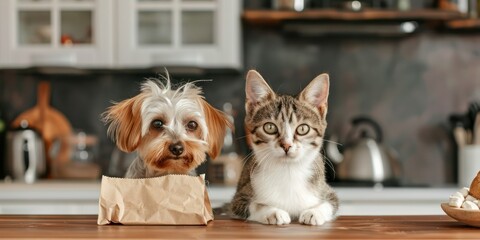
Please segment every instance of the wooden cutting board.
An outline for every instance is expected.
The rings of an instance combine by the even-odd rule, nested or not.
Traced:
[[[58,177],[59,169],[67,163],[68,163],[70,156],[70,148],[68,140],[70,135],[72,134],[72,129],[71,125],[65,116],[60,112],[49,105],[50,97],[50,82],[40,82],[37,91],[37,102],[35,106],[22,113],[13,121],[12,126],[14,128],[21,128],[26,122],[28,126],[40,132],[45,144],[45,150],[49,171],[49,177],[53,178]],[[61,147],[55,157],[51,156],[51,149],[55,141],[59,141]]]

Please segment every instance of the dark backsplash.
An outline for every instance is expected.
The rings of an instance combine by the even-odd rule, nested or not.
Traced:
[[[404,169],[403,181],[407,183],[436,185],[456,182],[456,154],[448,123],[448,116],[453,113],[465,111],[469,102],[480,98],[480,35],[467,35],[433,32],[423,32],[406,38],[303,38],[286,36],[274,29],[244,28],[244,70],[237,73],[208,74],[204,76],[183,76],[179,74],[171,74],[175,82],[199,79],[213,79],[213,82],[201,82],[207,100],[220,109],[225,102],[231,102],[236,112],[236,133],[238,140],[239,152],[243,154],[247,152],[243,136],[244,98],[244,76],[248,69],[257,69],[277,92],[296,94],[317,75],[323,72],[330,73],[331,83],[329,106],[327,136],[334,134],[340,136],[340,142],[344,142],[353,116],[368,115],[378,121],[383,128],[385,144],[396,149]],[[104,71],[78,75],[40,74],[30,70],[0,70],[0,103],[7,121],[11,121],[20,113],[36,104],[36,87],[39,80],[51,81],[52,90],[51,105],[67,116],[73,127],[99,136],[101,146],[98,161],[106,170],[114,144],[106,137],[106,128],[100,120],[100,114],[114,101],[119,101],[137,94],[139,90],[139,83],[146,78],[159,76],[154,71]]]
[[[367,115],[377,120],[384,129],[385,144],[395,148],[403,165],[404,175],[403,182],[417,184],[440,184],[456,182],[456,150],[451,135],[447,117],[454,112],[465,112],[469,102],[480,99],[480,35],[467,35],[443,33],[426,31],[416,35],[404,38],[334,38],[306,39],[284,36],[279,33],[262,29],[246,30],[245,55],[246,68],[257,68],[269,82],[273,82],[274,89],[283,92],[297,93],[316,75],[322,72],[329,72],[331,79],[327,135],[335,134],[341,136],[341,142],[345,142],[346,135],[350,128],[350,120],[357,115]]]

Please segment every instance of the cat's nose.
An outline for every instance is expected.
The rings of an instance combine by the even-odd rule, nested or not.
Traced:
[[[282,147],[286,154],[288,154],[288,152],[292,145],[289,143],[287,143],[283,142],[282,144],[281,142],[281,147]]]
[[[174,143],[169,146],[169,149],[171,153],[177,156],[181,155],[183,153],[184,149],[183,145],[181,143],[177,142],[178,143]]]

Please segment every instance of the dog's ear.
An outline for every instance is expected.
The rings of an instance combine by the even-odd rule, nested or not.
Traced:
[[[204,100],[202,98],[201,102],[205,117],[208,130],[207,142],[209,146],[208,154],[212,160],[216,158],[220,153],[223,145],[227,127],[233,130],[234,128],[232,123],[229,119],[227,115],[213,107]]]
[[[138,146],[141,139],[141,106],[144,98],[141,94],[118,103],[108,108],[107,111],[102,114],[104,122],[109,125],[107,133],[115,142],[119,149],[126,152],[133,152]]]

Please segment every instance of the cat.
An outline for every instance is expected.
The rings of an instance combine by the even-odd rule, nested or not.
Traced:
[[[328,221],[334,220],[339,206],[337,195],[326,182],[323,156],[321,150],[326,126],[327,102],[329,87],[329,74],[322,74],[313,79],[297,97],[276,94],[258,72],[250,69],[246,78],[246,107],[245,127],[247,138],[247,143],[252,150],[251,156],[247,157],[240,177],[235,194],[230,204],[230,212],[241,218],[266,224],[275,224],[280,225],[289,224],[292,219],[307,225],[321,225]]]

